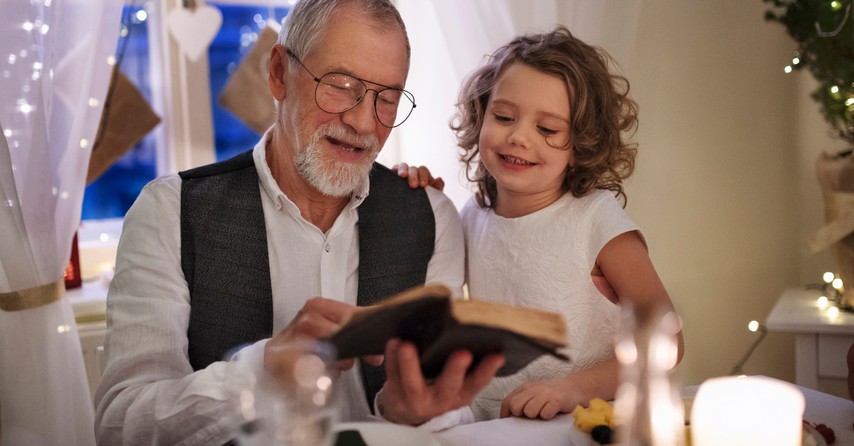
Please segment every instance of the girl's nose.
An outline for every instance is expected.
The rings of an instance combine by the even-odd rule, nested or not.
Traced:
[[[518,126],[514,126],[511,130],[508,139],[508,144],[525,148],[530,148],[530,138],[525,131]]]

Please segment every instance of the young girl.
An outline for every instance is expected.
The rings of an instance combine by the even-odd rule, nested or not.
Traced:
[[[610,56],[576,38],[562,25],[550,33],[519,36],[493,54],[487,64],[469,75],[460,92],[457,115],[451,125],[457,136],[468,178],[477,185],[477,193],[462,209],[467,251],[467,280],[470,296],[560,312],[567,319],[569,364],[544,356],[513,376],[497,378],[474,400],[472,408],[477,419],[513,416],[548,419],[597,397],[610,400],[616,396],[619,365],[613,354],[622,303],[674,307],[651,262],[643,236],[624,211],[618,197],[625,201],[623,182],[633,171],[637,145],[626,142],[623,135],[637,128],[637,105],[628,96],[629,84],[624,77],[609,73]],[[403,165],[400,170],[414,186],[423,172]],[[681,331],[678,336],[679,359],[683,350]]]

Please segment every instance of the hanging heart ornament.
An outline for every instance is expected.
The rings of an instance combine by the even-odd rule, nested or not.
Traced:
[[[197,5],[194,9],[178,7],[167,16],[167,24],[170,33],[186,56],[192,61],[196,61],[207,49],[217,33],[222,23],[222,15],[219,9],[206,5]]]

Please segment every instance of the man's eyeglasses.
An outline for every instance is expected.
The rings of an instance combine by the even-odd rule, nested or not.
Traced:
[[[374,92],[374,104],[375,114],[379,122],[386,127],[393,128],[402,124],[410,115],[412,111],[416,106],[413,94],[403,89],[391,87],[364,80],[351,75],[335,72],[329,72],[320,77],[315,76],[301,61],[289,48],[287,54],[298,62],[312,77],[317,84],[315,92],[315,100],[318,107],[326,113],[343,113],[354,108],[362,101],[369,90]],[[380,88],[368,88],[367,83],[375,85]]]

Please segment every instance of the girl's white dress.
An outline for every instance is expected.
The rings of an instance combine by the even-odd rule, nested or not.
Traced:
[[[567,322],[568,348],[564,351],[571,358],[571,362],[563,362],[550,356],[541,357],[515,375],[495,379],[473,400],[472,409],[477,420],[497,418],[502,401],[511,391],[524,382],[562,377],[572,372],[588,368],[612,356],[620,319],[619,307],[607,299],[592,282],[591,275],[597,255],[608,241],[625,232],[640,230],[624,211],[611,191],[595,190],[580,199],[568,193],[549,206],[532,214],[516,218],[506,218],[496,215],[493,210],[479,208],[472,197],[461,212],[465,231],[467,263],[466,277],[471,298],[491,300],[514,305],[532,307],[561,313]]]

